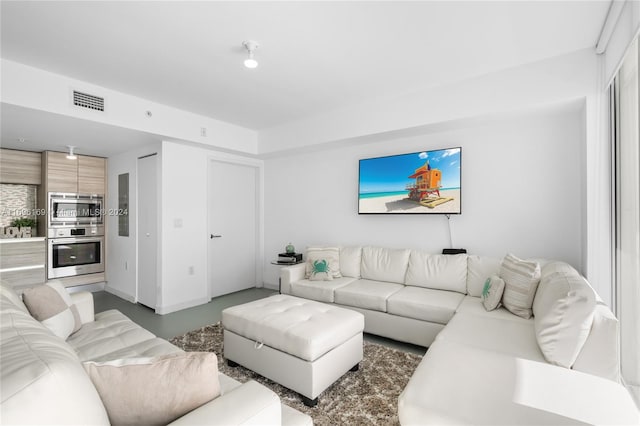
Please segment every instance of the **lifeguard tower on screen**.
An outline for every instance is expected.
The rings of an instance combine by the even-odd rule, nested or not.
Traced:
[[[428,159],[424,165],[415,170],[415,172],[407,178],[412,179],[416,179],[414,183],[407,184],[406,188],[409,192],[409,199],[415,201],[428,208],[432,208],[454,199],[450,197],[441,197],[440,193],[442,173],[439,169],[431,168]]]

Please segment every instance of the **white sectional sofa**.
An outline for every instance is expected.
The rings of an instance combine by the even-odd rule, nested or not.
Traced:
[[[487,312],[480,298],[486,278],[500,273],[501,259],[470,255],[435,255],[415,250],[368,247],[342,247],[339,252],[340,277],[327,281],[312,281],[305,278],[305,264],[282,268],[280,292],[353,309],[365,315],[365,332],[428,347],[428,351],[399,399],[399,418],[402,425],[449,424],[639,424],[640,420],[637,408],[626,390],[620,383],[619,325],[614,315],[597,297],[585,279],[566,263],[538,261],[542,266],[540,282],[533,304],[533,317],[528,319],[516,316],[503,307]]]
[[[112,310],[94,315],[92,294],[85,292],[74,293],[70,296],[77,307],[83,326],[65,341],[32,317],[18,295],[9,287],[3,284],[0,293],[0,351],[1,355],[0,372],[1,401],[0,408],[0,424],[63,424],[96,425],[109,424],[109,419],[102,401],[82,363],[86,361],[106,361],[181,353],[180,349],[140,327],[118,311]],[[220,373],[219,377],[221,395],[179,418],[171,424],[267,424],[272,425],[289,424],[312,425],[310,417],[281,404],[278,396],[267,388],[253,381],[242,384]]]
[[[457,311],[478,302],[485,279],[500,268],[500,260],[486,257],[461,255],[434,255],[416,250],[369,247],[341,247],[339,260],[341,276],[330,281],[312,281],[305,278],[306,264],[299,264],[281,269],[281,293],[334,304],[357,310],[365,315],[365,332],[391,338],[397,340],[428,347]]]

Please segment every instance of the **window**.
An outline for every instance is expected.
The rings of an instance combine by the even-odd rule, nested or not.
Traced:
[[[614,148],[615,240],[615,271],[616,313],[620,321],[621,339],[621,363],[623,380],[640,406],[640,212],[640,92],[638,72],[639,46],[637,37],[625,58],[612,86],[612,108]]]

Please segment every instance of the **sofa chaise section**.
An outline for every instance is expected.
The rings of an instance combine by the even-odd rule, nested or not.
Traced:
[[[513,315],[503,307],[487,312],[474,296],[466,296],[458,311],[430,347],[399,399],[399,418],[402,425],[481,424],[529,424],[533,425],[590,424],[638,424],[640,420],[637,409],[626,389],[619,382],[618,323],[607,307],[599,303],[594,305],[593,316],[584,344],[577,346],[578,353],[575,362],[568,368],[557,365],[557,360],[550,361],[541,348],[538,334],[543,333],[535,317],[526,319]],[[581,287],[585,293],[595,293],[584,279],[567,264],[556,262],[543,267],[541,280],[549,288],[561,285],[557,273]],[[552,333],[563,327],[553,345],[554,350],[567,345],[562,336],[572,324],[554,320]],[[565,319],[576,306],[563,306]],[[545,315],[534,305],[534,314]]]
[[[515,425],[638,424],[637,410],[627,391],[618,383],[596,376],[491,350],[484,349],[444,339],[434,342],[424,359],[418,367],[399,399],[398,407],[400,424],[405,425],[441,425],[464,424],[487,425]]]

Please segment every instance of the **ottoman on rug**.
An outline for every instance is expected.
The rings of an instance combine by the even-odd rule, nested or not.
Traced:
[[[357,312],[287,295],[276,295],[226,309],[222,313],[222,322],[224,329],[224,356],[231,366],[239,364],[300,394],[306,406],[315,406],[318,395],[349,370],[356,371],[363,356],[363,340],[364,316]]]

